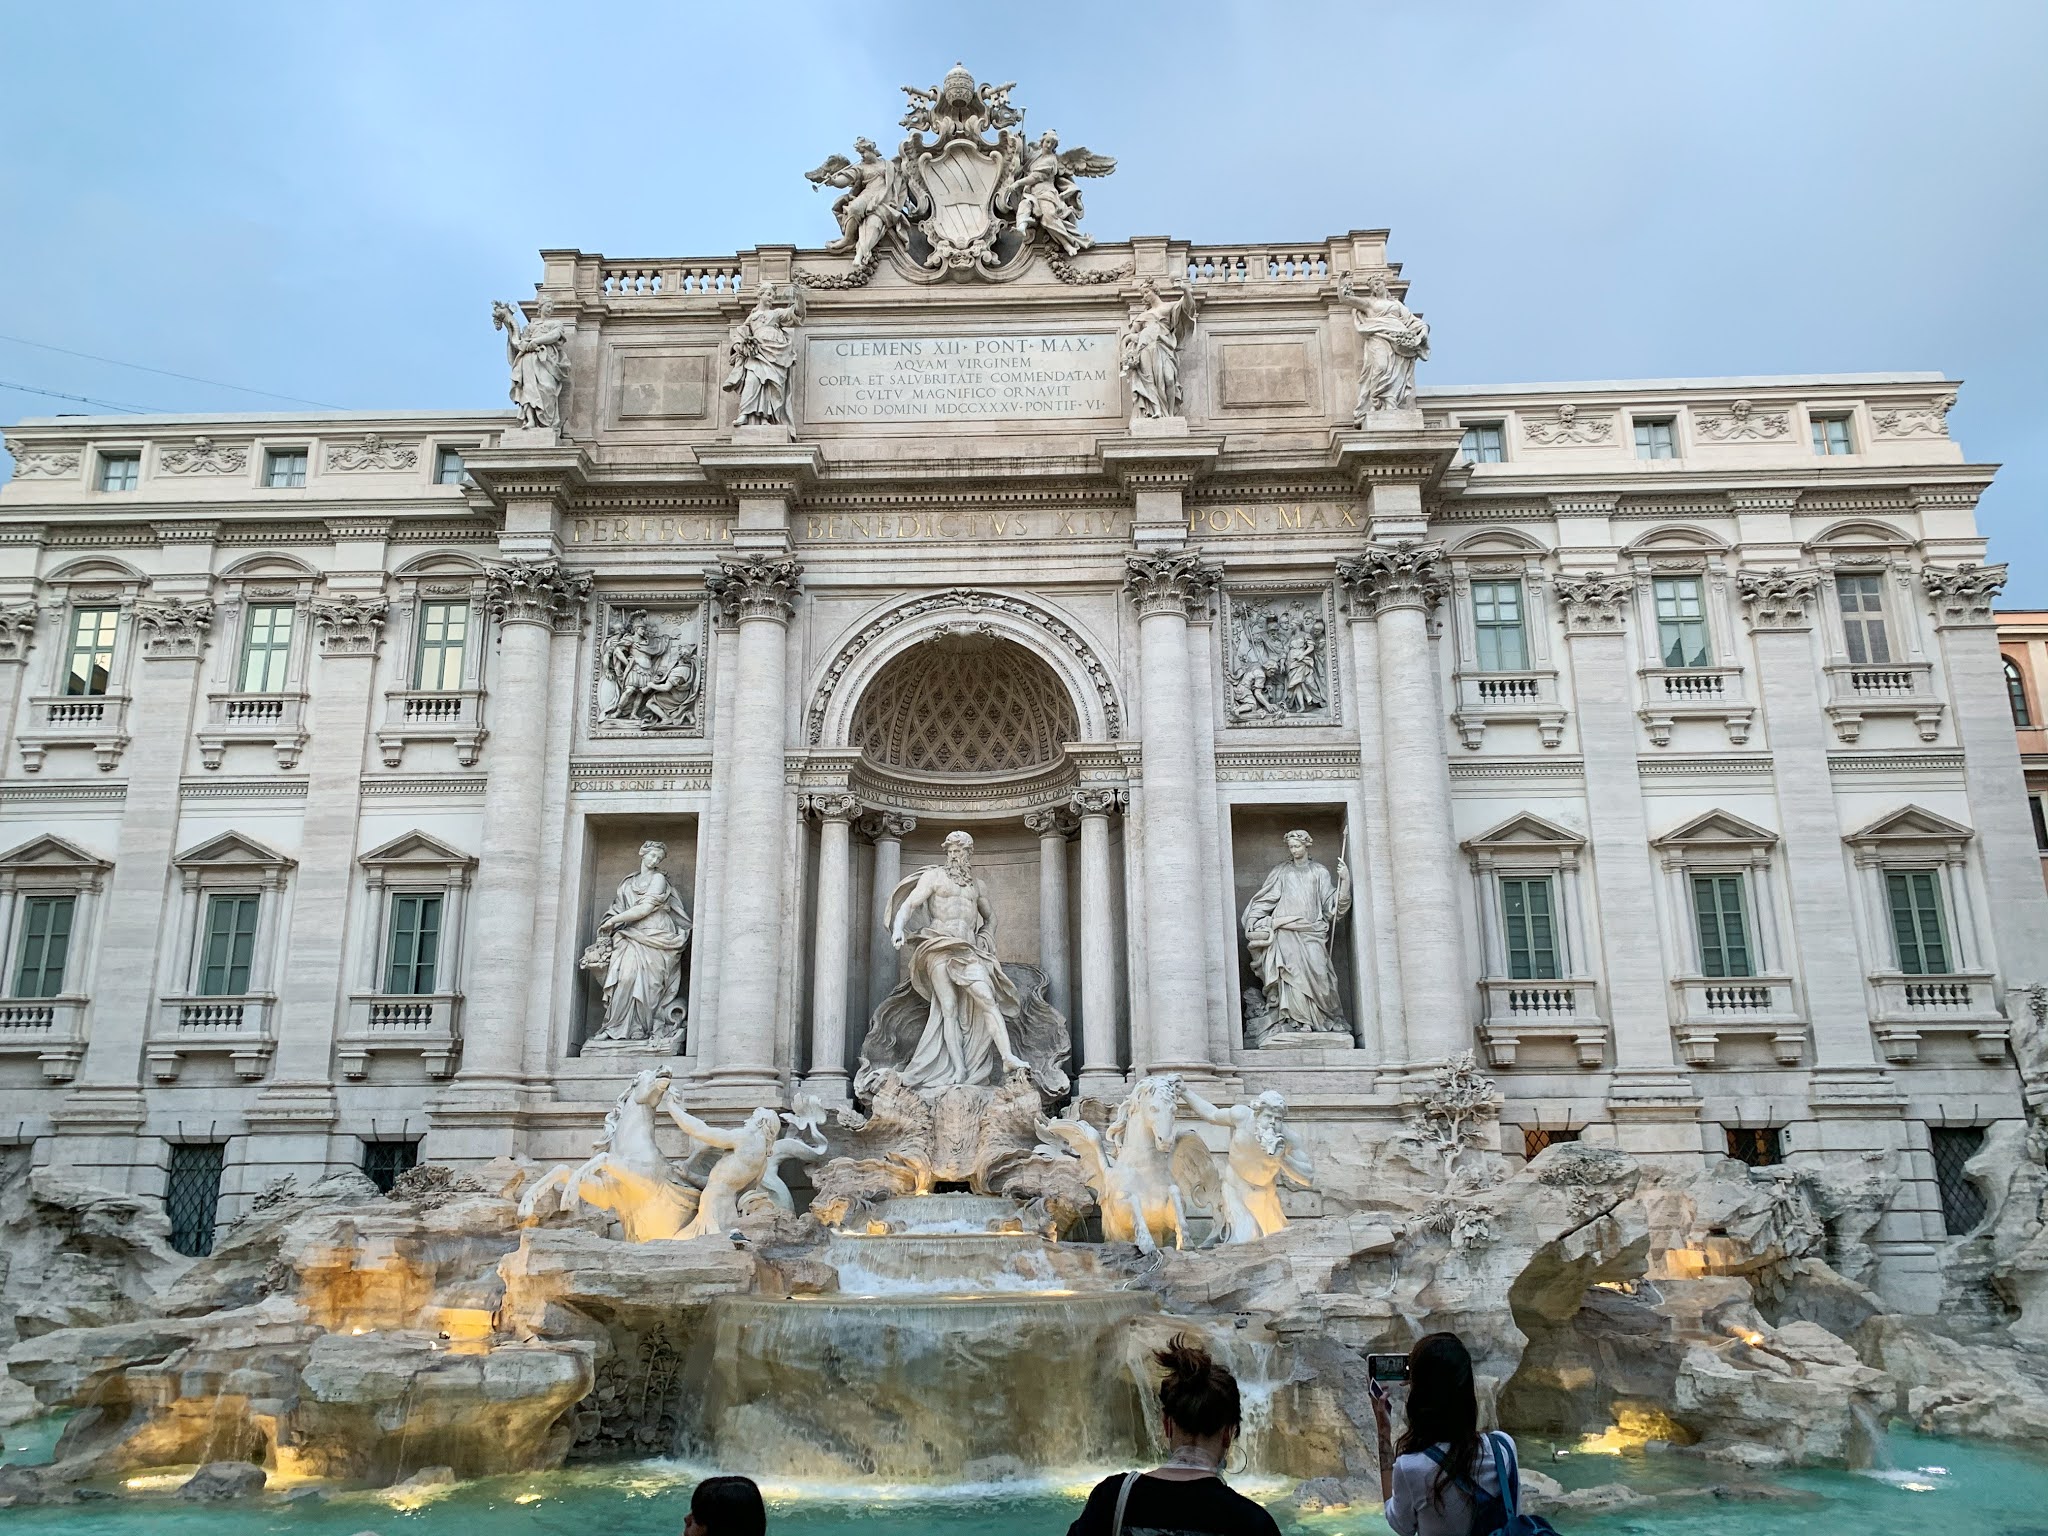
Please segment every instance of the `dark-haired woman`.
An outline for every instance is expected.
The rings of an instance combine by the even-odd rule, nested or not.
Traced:
[[[734,1475],[708,1477],[695,1486],[683,1528],[683,1536],[764,1536],[766,1525],[765,1507],[759,1488],[750,1478]]]
[[[1519,1489],[1514,1441],[1504,1433],[1480,1436],[1472,1360],[1462,1341],[1453,1333],[1434,1333],[1419,1339],[1410,1351],[1404,1428],[1395,1446],[1387,1395],[1376,1381],[1369,1390],[1378,1435],[1380,1478],[1387,1522],[1398,1536],[1490,1536],[1506,1522],[1502,1488]]]
[[[1180,1334],[1152,1357],[1165,1374],[1158,1390],[1168,1455],[1164,1464],[1148,1472],[1111,1476],[1095,1486],[1080,1517],[1070,1527],[1068,1536],[1125,1536],[1128,1532],[1202,1533],[1206,1536],[1279,1536],[1277,1523],[1261,1506],[1230,1489],[1220,1478],[1220,1468],[1241,1426],[1240,1394],[1235,1378],[1190,1335]]]

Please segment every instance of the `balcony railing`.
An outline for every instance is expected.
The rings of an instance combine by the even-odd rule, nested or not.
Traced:
[[[126,718],[130,701],[126,694],[111,693],[95,696],[44,695],[30,698],[28,723],[17,739],[25,772],[39,772],[50,747],[82,747],[92,750],[101,771],[112,771],[129,741]]]
[[[1486,1006],[1480,1032],[1492,1064],[1502,1067],[1514,1066],[1525,1043],[1550,1041],[1570,1045],[1580,1066],[1597,1069],[1604,1061],[1609,1029],[1597,1009],[1594,982],[1589,979],[1523,980],[1489,978],[1481,982]]]
[[[1456,701],[1452,719],[1466,748],[1478,750],[1489,723],[1535,723],[1544,747],[1555,747],[1561,743],[1566,712],[1558,701],[1557,676],[1554,671],[1484,672],[1459,672],[1455,677]]]
[[[306,744],[305,716],[308,696],[302,692],[236,692],[209,694],[207,720],[198,733],[202,764],[209,769],[219,768],[229,743],[242,743],[272,746],[279,769],[293,769]]]
[[[460,1052],[459,1022],[461,995],[454,992],[416,995],[352,994],[347,1025],[336,1047],[343,1076],[354,1078],[366,1077],[372,1056],[382,1053],[417,1053],[429,1077],[444,1078],[453,1074]]]
[[[88,999],[76,995],[39,999],[13,999],[0,1001],[0,1054],[17,1055],[32,1054],[39,1058],[45,1078],[56,1083],[72,1080],[85,1051],[84,1017]]]
[[[1833,663],[1825,668],[1828,682],[1827,712],[1841,740],[1851,744],[1859,739],[1864,718],[1875,716],[1911,716],[1923,742],[1937,739],[1944,707],[1934,695],[1931,662],[1914,661],[1873,666]]]
[[[275,1047],[271,1021],[276,999],[270,993],[251,993],[235,996],[174,995],[160,998],[155,1024],[144,1047],[152,1075],[162,1082],[176,1080],[185,1057],[200,1054],[224,1054],[230,1057],[237,1075],[250,1080],[262,1077]]]
[[[1923,1037],[1945,1035],[1969,1039],[1981,1060],[1999,1061],[2005,1056],[2010,1030],[2009,1020],[2000,1010],[1994,978],[1990,972],[1969,972],[1938,976],[1911,976],[1889,971],[1870,977],[1874,996],[1873,1027],[1888,1060],[1907,1063],[1917,1058]]]
[[[1668,746],[1675,722],[1684,719],[1717,721],[1725,727],[1731,745],[1746,744],[1754,715],[1754,704],[1747,699],[1741,667],[1673,668],[1655,667],[1638,670],[1643,699],[1638,711],[1655,746]]]
[[[1303,248],[1198,249],[1190,253],[1184,276],[1190,284],[1235,284],[1279,282],[1315,283],[1329,279],[1332,271],[1327,248]]]
[[[461,766],[475,766],[486,732],[480,723],[483,694],[480,690],[395,690],[386,693],[385,719],[377,732],[383,763],[392,769],[402,765],[405,749],[410,743],[437,741],[453,743]]]
[[[1720,1053],[1724,1042],[1742,1039],[1768,1040],[1775,1060],[1782,1065],[1797,1065],[1804,1056],[1807,1027],[1789,977],[1766,976],[1743,978],[1685,977],[1672,983],[1678,994],[1679,1017],[1677,1035],[1683,1058],[1693,1066],[1725,1065]]]

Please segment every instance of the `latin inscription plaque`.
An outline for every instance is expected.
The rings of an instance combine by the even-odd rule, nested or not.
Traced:
[[[818,425],[837,421],[925,423],[1119,417],[1125,411],[1113,332],[809,338],[803,417]]]

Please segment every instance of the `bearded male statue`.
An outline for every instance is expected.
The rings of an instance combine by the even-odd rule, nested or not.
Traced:
[[[893,1071],[913,1090],[934,1090],[954,1085],[995,1085],[1012,1072],[1026,1072],[1045,1095],[1058,1096],[1067,1090],[1068,1025],[1046,1000],[1044,979],[1032,967],[1010,967],[1027,979],[1022,989],[996,955],[993,913],[986,887],[972,868],[973,838],[956,830],[944,840],[945,861],[903,879],[892,892],[887,906],[892,944],[900,954],[902,980],[874,1012],[854,1089],[861,1096],[883,1071]]]

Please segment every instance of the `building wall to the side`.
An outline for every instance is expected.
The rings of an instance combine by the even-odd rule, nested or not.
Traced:
[[[2033,610],[1999,610],[1996,615],[2005,686],[2011,701],[2014,728],[2025,775],[2030,821],[2028,831],[2040,852],[2044,882],[2048,882],[2048,612]]]
[[[0,874],[8,991],[17,991],[28,895],[72,893],[76,922],[55,1025],[0,1003],[0,1137],[118,1188],[160,1193],[176,1143],[226,1141],[223,1217],[279,1175],[360,1163],[366,1142],[417,1141],[428,1159],[473,1144],[453,1077],[486,1032],[517,1034],[513,1151],[544,1160],[581,1155],[638,1056],[584,1049],[600,999],[578,960],[642,841],[660,838],[695,921],[684,1081],[720,1027],[721,893],[734,866],[783,885],[786,947],[773,1050],[786,1086],[812,1059],[820,835],[803,799],[859,755],[822,725],[831,684],[870,647],[984,624],[964,590],[1028,598],[1049,658],[1086,682],[1076,708],[1122,719],[1076,750],[1130,796],[1112,831],[1117,1069],[1152,1061],[1141,865],[1146,838],[1193,837],[1204,846],[1184,924],[1221,1091],[1285,1090],[1311,1139],[1327,1199],[1368,1201],[1393,1173],[1389,1143],[1428,1068],[1431,1020],[1401,1017],[1390,941],[1405,875],[1371,829],[1390,772],[1379,622],[1337,577],[1366,546],[1375,492],[1342,466],[1356,340],[1328,296],[1256,292],[1203,311],[1223,336],[1286,335],[1304,364],[1299,402],[1239,407],[1211,370],[1190,370],[1189,430],[1214,435],[1216,463],[1184,489],[1185,541],[1221,574],[1217,605],[1190,618],[1199,801],[1192,829],[1147,823],[1140,626],[1124,587],[1135,497],[1085,431],[926,436],[797,425],[821,450],[821,477],[793,493],[787,536],[804,581],[785,647],[788,821],[779,847],[725,842],[736,637],[712,612],[703,573],[732,547],[735,496],[681,452],[727,436],[715,400],[690,424],[621,421],[608,383],[574,400],[569,437],[586,455],[540,526],[507,509],[522,489],[435,484],[440,447],[493,448],[505,416],[34,422],[17,434],[35,470],[0,489],[0,615],[33,603],[35,620],[0,671]],[[1502,456],[1439,473],[1424,509],[1445,577],[1427,641],[1459,927],[1463,1030],[1503,1089],[1503,1150],[1519,1154],[1524,1131],[1583,1132],[1680,1165],[1728,1151],[1730,1130],[1773,1129],[1785,1155],[1904,1179],[1877,1231],[1881,1284],[1905,1305],[1934,1310],[1946,1244],[1929,1131],[2025,1113],[2006,1037],[2048,929],[2048,893],[2014,887],[2006,708],[1987,617],[1929,597],[1926,574],[1982,558],[1971,507],[1986,478],[1946,435],[1941,380],[1904,376],[1426,390],[1417,431],[1498,425]],[[1324,1050],[1246,1048],[1241,907],[1297,824],[1352,867],[1355,903],[1333,938],[1352,1035]],[[493,776],[511,753],[541,758],[526,1012],[516,1020],[467,1013]],[[595,579],[587,609],[544,642],[545,707],[508,717],[489,571],[539,549]],[[601,650],[636,612],[700,648],[699,706],[687,725],[651,732],[604,717]],[[1297,719],[1241,708],[1242,616],[1276,603],[1313,620],[1326,702]],[[679,357],[723,335],[723,311],[591,302],[578,321],[578,377],[616,380],[613,351]],[[423,1030],[385,1028],[394,894],[441,896],[444,968]],[[244,1031],[214,1024],[201,973],[209,897],[256,896]],[[1502,878],[1551,881],[1559,974],[1518,989],[1503,950]],[[1952,975],[1929,990],[1901,967],[1887,876],[1926,871]],[[62,682],[78,608],[116,611],[104,730],[68,715]],[[1037,844],[1017,812],[973,817],[1018,934],[1036,933]],[[1693,878],[1740,879],[1750,975],[1707,976]],[[872,998],[875,844],[855,836],[848,901],[852,1033]],[[1482,661],[1474,588],[1518,583],[1525,665]],[[467,604],[466,644],[453,686],[417,687],[428,604]],[[279,685],[259,700],[243,688],[255,607],[295,611]],[[1657,602],[1676,581],[1698,596],[1705,665],[1665,666]],[[1623,578],[1614,624],[1592,632],[1566,590],[1588,572]],[[1814,578],[1800,613],[1745,596],[1744,581],[1784,567]],[[364,646],[315,613],[348,595],[390,605]],[[1849,592],[1886,626],[1882,657],[1844,627]],[[270,453],[305,446],[304,486],[261,484]],[[141,456],[134,492],[94,487],[102,456]],[[905,870],[933,855],[944,811],[904,839]],[[172,470],[205,435],[239,467]],[[212,604],[185,643],[151,609]],[[1844,421],[1850,453],[1816,455],[1813,422]],[[1636,424],[1667,425],[1671,457],[1637,457]],[[341,977],[324,1007],[307,968],[317,958]],[[888,324],[896,297],[868,295],[860,324]],[[1070,853],[1070,949],[1084,943]],[[2048,666],[2038,632],[2005,648]]]

